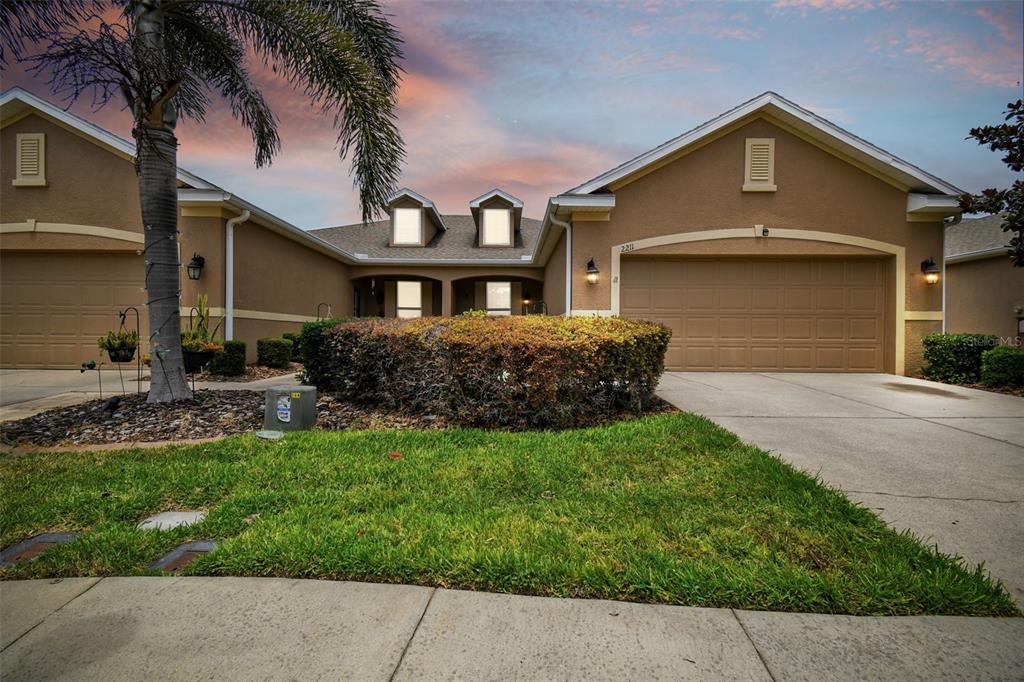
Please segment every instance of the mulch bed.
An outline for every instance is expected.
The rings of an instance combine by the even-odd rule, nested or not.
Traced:
[[[110,404],[107,399],[90,401],[82,404],[54,409],[23,419],[0,424],[0,441],[9,446],[33,445],[38,446],[141,442],[209,438],[255,431],[263,428],[264,392],[244,390],[197,390],[194,399],[154,404],[145,403],[146,394],[121,396],[114,410],[104,409]],[[437,428],[444,425],[442,420],[429,417],[411,417],[353,405],[322,394],[317,401],[317,428],[328,430],[347,429]]]
[[[94,400],[77,405],[53,409],[30,417],[0,424],[0,441],[7,446],[63,446],[203,439],[256,431],[263,427],[264,392],[244,390],[202,390],[195,391],[194,399],[148,405],[145,394],[119,396],[115,405],[110,399]],[[329,395],[319,395],[317,402],[317,430],[367,429],[421,429],[444,428],[453,425],[434,415],[411,415],[356,405]],[[646,414],[676,411],[671,405],[659,400]],[[634,418],[641,415],[623,414],[618,419]]]
[[[992,387],[981,384],[962,384],[962,386],[975,389],[1020,397],[1024,397],[1024,387],[1012,387],[1008,386],[1002,387]]]
[[[194,378],[198,382],[222,382],[245,383],[281,376],[293,374],[302,370],[303,366],[298,363],[291,363],[288,368],[276,368],[254,365],[246,366],[245,374],[240,376],[221,375],[213,374],[205,371],[196,374]]]

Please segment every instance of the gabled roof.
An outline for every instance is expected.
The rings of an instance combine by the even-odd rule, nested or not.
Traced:
[[[997,256],[1006,256],[1012,234],[1003,231],[1002,226],[1004,219],[1002,215],[991,215],[983,218],[965,219],[958,224],[947,226],[945,236],[945,256],[948,261],[967,260]]]
[[[761,112],[771,115],[823,144],[847,155],[916,192],[940,194],[963,194],[959,188],[887,152],[774,92],[768,91],[578,186],[568,190],[565,194],[587,194],[607,189],[611,185],[664,158],[674,154],[710,135],[745,118]]]
[[[494,197],[499,197],[509,202],[513,208],[523,209],[523,202],[519,199],[498,188],[495,188],[470,201],[469,205],[471,209],[475,209],[479,208],[482,202]]]
[[[134,143],[119,136],[18,87],[13,87],[0,94],[0,122],[20,115],[29,109],[34,109],[57,122],[82,134],[82,136],[125,157],[134,158],[136,148]],[[215,185],[179,167],[177,177],[179,182],[189,187],[197,189],[220,189]]]
[[[177,171],[177,180],[183,186],[178,188],[178,200],[180,205],[229,205],[240,213],[249,210],[253,219],[275,231],[332,257],[350,263],[356,260],[352,255],[335,245],[324,241],[309,233],[223,189],[179,167]],[[14,87],[0,94],[0,123],[5,123],[11,119],[33,110],[78,133],[81,137],[128,159],[134,159],[136,150],[135,144],[20,88]]]
[[[440,230],[445,231],[448,229],[442,216],[433,202],[424,196],[408,188],[401,188],[388,197],[387,204],[390,207],[398,200],[402,198],[410,198],[426,208]]]

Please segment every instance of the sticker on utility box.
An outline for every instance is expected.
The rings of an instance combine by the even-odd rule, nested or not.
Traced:
[[[287,423],[291,421],[291,396],[279,396],[277,399],[277,404],[276,409],[277,419],[281,422]]]

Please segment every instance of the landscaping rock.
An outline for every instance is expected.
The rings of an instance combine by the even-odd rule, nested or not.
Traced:
[[[206,513],[202,511],[170,511],[156,514],[147,518],[136,527],[141,530],[169,530],[177,527],[193,525],[202,521],[206,518]]]

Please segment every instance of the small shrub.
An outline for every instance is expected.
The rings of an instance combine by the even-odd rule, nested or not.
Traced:
[[[207,367],[208,371],[212,374],[227,376],[239,376],[245,374],[246,362],[246,345],[244,341],[236,340],[229,340],[224,342],[224,348],[213,356]]]
[[[926,377],[934,380],[957,384],[978,382],[980,378],[982,353],[998,345],[997,336],[984,334],[946,333],[934,333],[926,336],[923,340],[925,366],[923,372]]]
[[[422,318],[414,320],[366,319],[319,329],[320,343],[315,350],[306,345],[306,379],[323,390],[337,392],[348,400],[442,416],[455,423],[502,428],[562,428],[588,424],[626,409],[639,410],[649,405],[664,365],[664,355],[672,332],[662,325],[614,318],[519,316],[499,318],[460,316],[448,318]]]
[[[1000,346],[984,352],[982,358],[981,380],[986,386],[995,387],[1024,387],[1024,347]]]
[[[276,337],[258,338],[257,345],[257,358],[258,364],[269,367],[278,368],[287,368],[291,362],[292,346],[292,342],[287,339]]]
[[[292,341],[292,361],[297,362],[302,362],[301,341],[301,331],[299,332],[286,332],[282,334],[282,338]]]
[[[312,384],[317,383],[310,377],[322,377],[331,375],[330,368],[326,363],[330,362],[326,346],[328,340],[327,331],[340,324],[347,322],[350,318],[334,318],[332,319],[325,319],[304,323],[300,335],[299,346],[302,354],[304,369],[299,378],[304,382]]]

